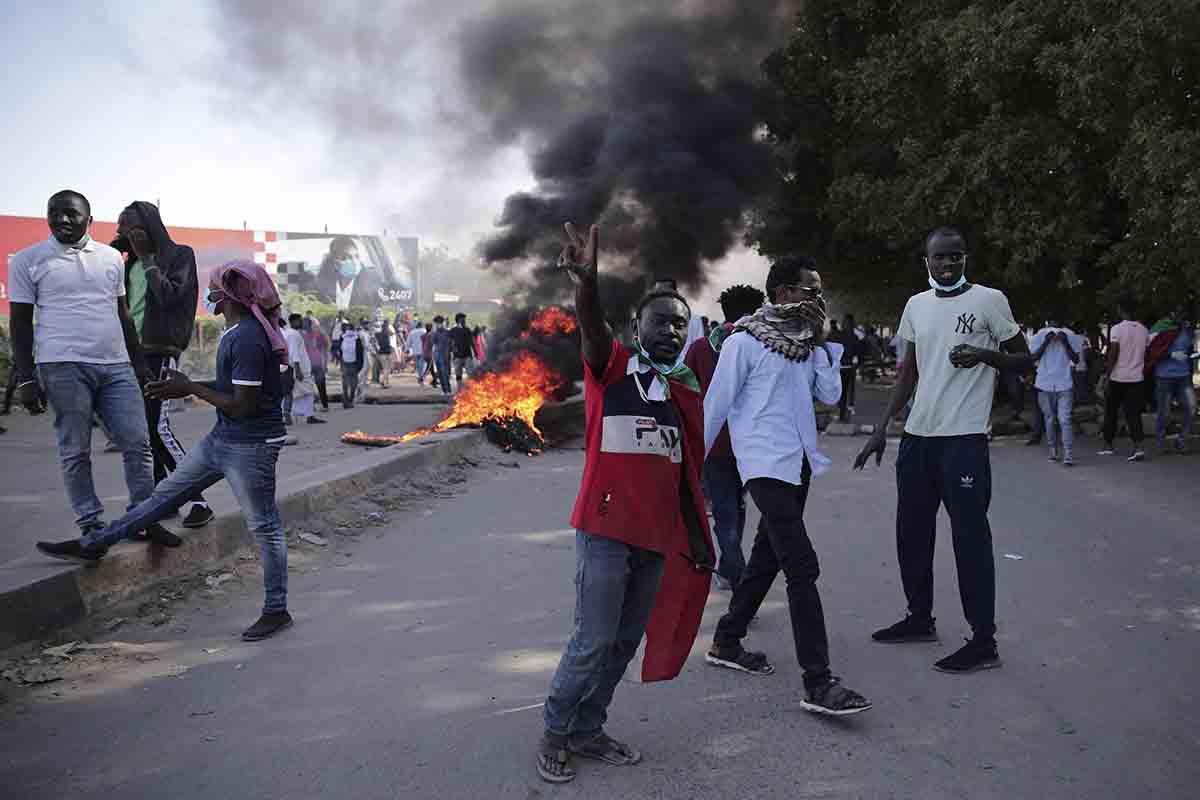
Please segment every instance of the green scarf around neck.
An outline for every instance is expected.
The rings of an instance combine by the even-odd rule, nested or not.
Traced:
[[[655,374],[656,379],[661,381],[666,397],[670,397],[670,381],[676,381],[696,392],[700,392],[699,382],[694,372],[684,362],[681,354],[674,364],[668,368],[654,361],[639,343],[637,347],[637,356],[639,363],[648,366]]]

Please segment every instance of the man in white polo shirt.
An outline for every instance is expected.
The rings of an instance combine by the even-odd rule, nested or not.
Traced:
[[[898,496],[897,527],[898,560],[909,613],[901,622],[872,634],[875,641],[889,643],[938,640],[933,617],[933,557],[938,506],[944,505],[950,516],[961,600],[973,634],[967,645],[934,665],[940,671],[961,673],[1000,666],[995,637],[995,571],[988,512],[991,496],[991,476],[987,435],[997,371],[1027,371],[1034,361],[1003,292],[966,282],[967,246],[965,237],[954,228],[939,228],[927,236],[925,264],[931,289],[909,299],[900,322],[899,335],[912,345],[885,415],[853,465],[860,470],[872,454],[879,464],[885,451],[887,423],[917,389],[914,404],[907,421],[896,464]]]
[[[89,201],[79,192],[64,190],[53,195],[48,202],[47,220],[52,237],[15,254],[10,263],[10,290],[14,366],[18,379],[18,401],[33,413],[41,410],[36,386],[40,379],[54,414],[60,460],[67,492],[83,536],[103,525],[103,506],[95,491],[90,460],[93,416],[98,414],[123,456],[124,473],[131,508],[150,496],[154,488],[153,464],[143,400],[137,370],[144,371],[138,337],[125,300],[124,264],[119,251],[91,239],[88,232],[92,219]],[[150,540],[176,547],[182,540],[155,524],[145,530]],[[37,354],[35,375],[33,311],[37,310]]]
[[[1060,326],[1056,319],[1051,319],[1033,338],[1030,345],[1034,357],[1038,362],[1035,385],[1038,391],[1038,402],[1044,419],[1046,440],[1050,450],[1049,461],[1055,462],[1059,460],[1054,421],[1058,420],[1062,441],[1061,459],[1064,466],[1073,466],[1073,440],[1074,364],[1080,360],[1083,337],[1076,335],[1071,329]]]

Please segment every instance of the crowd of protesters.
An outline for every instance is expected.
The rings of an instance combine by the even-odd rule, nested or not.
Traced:
[[[1003,373],[998,385],[1011,421],[1026,421],[1032,429],[1026,444],[1048,446],[1048,460],[1068,466],[1075,465],[1074,439],[1079,422],[1074,411],[1082,405],[1099,404],[1100,457],[1117,455],[1115,441],[1122,432],[1130,438],[1130,448],[1121,455],[1133,464],[1147,458],[1145,413],[1152,414],[1155,449],[1161,454],[1188,452],[1197,409],[1193,377],[1200,354],[1200,340],[1194,332],[1195,310],[1181,303],[1162,317],[1139,315],[1135,301],[1128,297],[1118,300],[1108,325],[1087,330],[1086,326],[1063,324],[1062,315],[1050,315],[1040,327],[1024,326],[1022,333],[1036,359],[1036,369],[1031,374]],[[884,345],[871,325],[857,325],[853,315],[846,314],[841,321],[831,320],[830,340],[843,345],[842,370],[843,392],[838,404],[839,422],[849,422],[854,414],[857,381],[892,370],[902,374],[909,344],[897,333]]]
[[[693,648],[713,580],[730,598],[705,657],[708,664],[752,675],[773,675],[771,659],[742,645],[777,575],[784,574],[794,653],[802,674],[801,708],[839,717],[866,712],[873,704],[834,674],[816,550],[803,516],[816,481],[833,466],[818,437],[818,406],[836,406],[843,420],[854,416],[858,375],[887,360],[882,335],[849,316],[829,321],[821,273],[814,259],[794,254],[773,261],[763,288],[732,286],[719,296],[724,322],[697,318],[672,281],[660,281],[638,302],[630,345],[613,336],[599,303],[599,228],[583,235],[570,224],[558,266],[572,279],[585,369],[585,465],[571,523],[576,532],[576,621],[543,703],[544,732],[534,752],[538,775],[553,784],[573,780],[575,756],[623,766],[639,763],[642,753],[604,730],[609,705],[644,636],[643,680],[676,678]],[[172,241],[153,204],[134,202],[122,212],[112,247],[90,239],[91,209],[84,195],[67,189],[48,200],[49,239],[17,253],[11,263],[13,397],[31,413],[53,410],[64,484],[80,535],[36,545],[47,556],[94,565],[119,541],[140,538],[169,549],[183,542],[159,523],[190,503],[184,526],[200,527],[214,518],[202,492],[226,479],[261,549],[265,588],[262,614],[242,635],[247,642],[264,639],[292,625],[287,602],[287,547],[275,497],[276,465],[290,423],[318,424],[329,409],[328,365],[340,366],[343,406],[352,408],[371,382],[387,388],[395,371],[410,368],[448,398],[486,356],[486,329],[469,327],[464,313],[430,322],[339,318],[328,333],[312,314],[286,316],[272,278],[254,261],[232,261],[212,271],[201,293],[192,250]],[[1054,318],[1030,334],[1018,324],[1004,292],[967,280],[968,242],[959,230],[942,226],[924,239],[927,290],[908,299],[895,336],[897,379],[885,409],[853,463],[853,470],[883,461],[889,423],[908,408],[897,459],[896,549],[907,614],[870,637],[886,644],[939,641],[932,610],[934,545],[939,508],[948,511],[963,612],[973,636],[932,665],[944,673],[969,673],[998,667],[995,566],[989,512],[993,491],[988,443],[997,388],[1005,386],[1015,415],[1024,411],[1022,377],[1031,375],[1050,461],[1075,464],[1073,407],[1078,394],[1092,392],[1092,367],[1105,402],[1102,455],[1113,455],[1121,414],[1132,442],[1129,461],[1144,460],[1142,410],[1153,396],[1158,446],[1167,451],[1168,416],[1176,402],[1184,414],[1173,449],[1185,451],[1195,415],[1193,314],[1181,307],[1147,328],[1126,299],[1104,343],[1090,341]],[[130,502],[125,515],[109,523],[94,489],[90,456],[93,423],[98,417],[121,453]],[[213,381],[193,381],[177,368],[191,335],[198,300],[225,320]],[[214,428],[188,450],[171,434],[167,402],[190,395],[215,407]],[[742,553],[748,493],[762,514],[748,559]]]
[[[32,414],[52,411],[66,498],[74,512],[79,538],[37,543],[43,554],[87,564],[99,563],[114,543],[131,538],[174,549],[184,541],[160,522],[181,515],[184,528],[202,528],[215,518],[203,491],[225,478],[263,549],[265,600],[261,617],[242,634],[246,640],[260,640],[291,624],[286,601],[286,548],[275,499],[275,470],[280,447],[296,442],[287,426],[321,424],[330,408],[328,373],[331,362],[341,368],[343,406],[351,409],[372,382],[387,389],[395,372],[411,367],[421,384],[430,365],[447,397],[452,362],[460,390],[469,371],[486,358],[486,328],[467,329],[464,313],[448,331],[441,316],[434,318],[434,332],[400,314],[394,320],[340,319],[328,331],[313,314],[286,313],[271,276],[254,261],[233,261],[211,271],[202,290],[192,249],[173,240],[153,203],[137,201],[120,211],[114,242],[105,245],[91,238],[92,208],[82,193],[64,189],[47,201],[48,239],[16,253],[10,260],[11,360],[2,413],[9,414],[14,401]],[[120,452],[129,500],[124,517],[108,522],[92,476],[92,431],[97,426],[104,430],[111,449]],[[215,381],[194,381],[180,371],[180,361],[191,341],[199,304],[226,323],[216,351]],[[216,426],[196,444],[186,447],[171,427],[172,401],[194,396],[216,408]]]

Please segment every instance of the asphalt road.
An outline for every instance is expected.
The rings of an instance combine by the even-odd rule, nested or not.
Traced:
[[[1194,478],[1200,457],[1161,459],[1137,466],[1085,457],[1074,471],[1045,463],[1043,451],[1004,441],[993,448],[1001,669],[967,676],[944,675],[929,668],[965,635],[947,530],[938,553],[936,609],[942,644],[883,646],[868,640],[871,629],[897,620],[903,609],[893,547],[894,479],[889,467],[853,475],[847,465],[862,439],[828,439],[825,444],[837,467],[815,484],[807,515],[823,568],[821,580],[835,670],[877,704],[871,712],[841,723],[810,716],[797,705],[801,684],[791,645],[782,579],[778,581],[747,643],[773,655],[778,673],[764,679],[713,669],[700,656],[728,596],[714,593],[694,655],[677,681],[643,686],[626,677],[613,706],[608,730],[644,749],[645,762],[633,768],[584,763],[574,785],[543,785],[533,769],[532,749],[541,731],[540,704],[572,623],[573,534],[566,522],[579,480],[583,453],[566,449],[515,462],[487,452],[456,493],[417,489],[418,500],[351,545],[294,553],[290,594],[297,625],[273,641],[245,646],[233,636],[256,616],[261,590],[253,579],[180,602],[172,622],[150,630],[131,624],[106,637],[150,643],[148,660],[99,664],[91,673],[10,696],[0,708],[0,784],[5,798],[547,798],[1065,798],[1194,797],[1200,774],[1200,712],[1194,671],[1200,660],[1200,541],[1195,534]]]
[[[63,539],[79,535],[63,484],[51,413],[30,416],[18,408],[10,416],[0,417],[0,423],[9,430],[0,437],[0,514],[5,520],[4,535],[0,537],[0,564],[32,554],[34,542],[43,539]],[[295,426],[289,429],[300,441],[282,451],[277,474],[281,480],[362,451],[361,447],[340,443],[341,434],[356,429],[382,434],[404,433],[435,422],[445,410],[445,405],[361,405],[345,411],[336,402],[329,413],[319,412],[328,424]],[[93,433],[92,466],[97,493],[105,505],[108,521],[121,516],[128,501],[120,453],[104,453],[106,438],[98,428]],[[214,426],[214,410],[205,403],[199,402],[171,415],[172,427],[185,448],[198,441]],[[205,495],[215,509],[236,507],[236,500],[223,481]],[[400,376],[406,384],[411,383],[410,376]]]

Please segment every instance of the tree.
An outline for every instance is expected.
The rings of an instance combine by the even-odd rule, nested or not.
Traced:
[[[919,262],[923,233],[942,223],[964,229],[971,243],[970,277],[1008,291],[1018,314],[1032,322],[1054,314],[1096,323],[1117,294],[1128,290],[1158,308],[1200,289],[1200,52],[1200,19],[1193,0],[1017,0],[1013,2],[965,2],[961,0],[808,0],[785,47],[769,56],[763,68],[774,95],[766,126],[777,148],[777,184],[755,214],[748,237],[767,256],[798,249],[820,254],[835,285],[872,303],[901,304],[906,296],[924,287]]]

